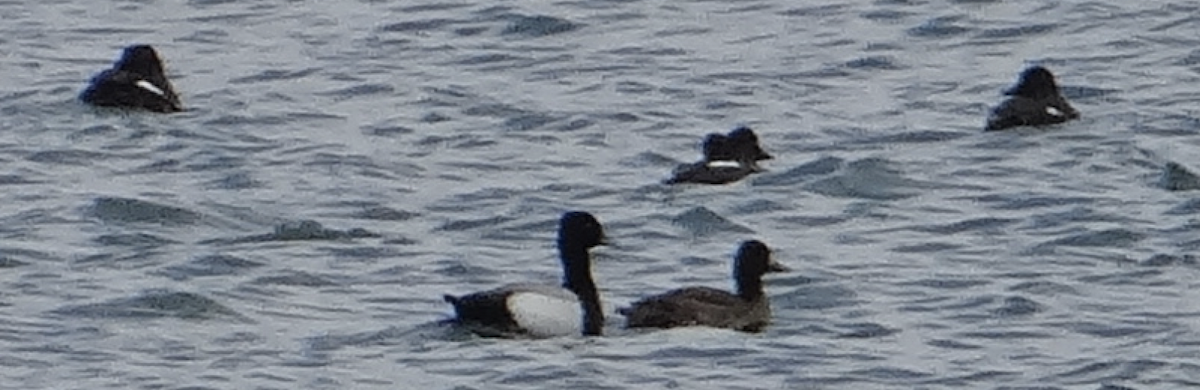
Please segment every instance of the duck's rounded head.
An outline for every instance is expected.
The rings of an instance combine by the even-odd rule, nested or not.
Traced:
[[[563,214],[560,220],[559,235],[558,239],[560,244],[570,243],[574,245],[578,245],[589,248],[606,244],[606,238],[601,224],[592,214],[580,211],[572,211]]]
[[[115,67],[119,70],[130,72],[149,77],[163,75],[163,68],[161,60],[154,49],[148,45],[132,45],[125,48]]]
[[[751,128],[747,126],[740,126],[730,131],[728,135],[729,138],[737,142],[754,143],[758,143],[758,138]]]
[[[759,139],[750,127],[744,126],[741,126],[731,131],[727,137],[735,152],[740,157],[751,161],[768,160],[774,158],[763,150],[759,144]]]
[[[745,277],[760,277],[773,270],[773,263],[771,259],[771,251],[763,242],[756,240],[747,240],[741,244],[736,255],[735,268],[735,274],[738,279]]]
[[[1031,98],[1041,98],[1059,95],[1059,90],[1055,78],[1051,72],[1042,66],[1034,66],[1025,70],[1021,75],[1017,84],[1005,92],[1005,95],[1019,96]]]
[[[702,144],[702,150],[705,160],[709,161],[734,160],[734,154],[729,150],[728,139],[725,135],[717,133],[710,133],[705,138]]]

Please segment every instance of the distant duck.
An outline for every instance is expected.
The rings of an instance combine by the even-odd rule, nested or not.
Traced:
[[[774,158],[762,149],[755,133],[749,127],[740,126],[726,135],[715,133],[708,134],[702,144],[703,157],[699,162],[680,165],[673,172],[671,178],[665,181],[666,184],[690,183],[703,184],[726,184],[740,180],[751,174],[764,171],[756,162]]]
[[[737,290],[733,293],[707,287],[685,287],[637,301],[629,307],[620,309],[618,313],[627,317],[627,328],[666,328],[690,326],[705,326],[751,332],[759,332],[769,324],[771,315],[768,299],[764,291],[762,277],[769,272],[782,272],[788,269],[771,260],[770,249],[759,240],[748,240],[741,244],[736,255],[733,272]]]
[[[445,301],[453,305],[457,314],[454,322],[479,335],[490,337],[552,337],[579,334],[590,336],[601,336],[604,319],[597,289],[592,277],[590,248],[606,244],[602,226],[593,215],[585,212],[568,212],[561,216],[558,237],[558,246],[564,273],[563,286],[524,284],[513,284],[494,289],[461,296],[444,295]]]
[[[184,110],[171,84],[166,78],[162,62],[153,48],[147,45],[134,45],[125,48],[120,59],[109,69],[105,70],[93,77],[88,88],[81,93],[80,99],[86,103],[97,106],[142,109],[163,113],[178,112]]]
[[[1079,118],[1079,113],[1061,95],[1053,74],[1042,66],[1034,66],[1025,70],[1015,86],[1003,93],[1011,97],[994,109],[987,122],[985,131],[1001,130],[1021,126],[1041,126],[1062,123]]]

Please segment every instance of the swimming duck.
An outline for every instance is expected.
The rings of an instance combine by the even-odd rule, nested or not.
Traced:
[[[80,95],[80,99],[86,103],[98,106],[144,109],[155,112],[166,113],[182,111],[182,106],[170,82],[166,79],[162,62],[154,49],[147,45],[133,45],[124,49],[121,58],[109,69],[103,71],[92,78],[91,83]]]
[[[1001,130],[1021,126],[1039,126],[1056,124],[1079,118],[1079,114],[1060,93],[1053,74],[1042,66],[1034,66],[1025,70],[1015,86],[1003,93],[1011,97],[994,109],[987,121],[986,131]]]
[[[672,177],[663,183],[669,184],[686,183],[709,184],[725,184],[740,180],[751,174],[764,171],[756,161],[772,159],[773,157],[762,149],[753,130],[745,126],[740,126],[726,135],[712,132],[706,136],[702,144],[703,159],[699,162],[679,165],[672,173]]]
[[[601,225],[594,216],[586,212],[565,212],[561,218],[557,242],[564,273],[563,286],[524,284],[511,284],[494,289],[461,296],[444,295],[444,300],[454,306],[456,314],[454,321],[477,334],[490,337],[551,337],[579,334],[590,336],[601,336],[604,319],[596,286],[592,277],[590,248],[605,244],[605,236]]]
[[[617,312],[627,318],[626,328],[665,328],[689,326],[706,326],[750,332],[759,332],[769,324],[771,315],[768,299],[764,293],[762,277],[769,272],[782,272],[788,270],[772,260],[770,250],[765,244],[757,240],[746,240],[740,246],[736,255],[733,269],[736,291],[732,293],[707,287],[686,287],[642,299]]]

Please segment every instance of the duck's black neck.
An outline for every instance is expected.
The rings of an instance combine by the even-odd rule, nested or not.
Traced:
[[[575,293],[578,297],[581,303],[583,311],[583,335],[601,335],[604,320],[597,288],[592,277],[590,254],[586,246],[560,240],[558,244],[564,272],[564,278],[563,287]]]
[[[737,287],[737,295],[744,300],[749,301],[755,300],[763,297],[765,293],[761,274],[745,274],[735,270],[735,280]]]

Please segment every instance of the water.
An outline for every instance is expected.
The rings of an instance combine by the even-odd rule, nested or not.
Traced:
[[[118,389],[844,389],[1171,389],[1200,385],[1197,195],[1198,116],[1197,2],[781,1],[230,2],[54,1],[0,3],[1,114],[0,235],[0,388]],[[552,238],[561,211],[590,210],[604,222],[615,244],[598,250],[595,270],[607,313],[637,298],[681,285],[729,286],[729,260],[739,240],[764,240],[794,272],[769,279],[775,324],[758,335],[702,329],[628,333],[612,314],[603,338],[517,341],[464,338],[436,325],[451,313],[440,297],[516,282],[559,279]],[[123,45],[155,44],[189,112],[176,115],[127,114],[93,110],[74,100],[88,78],[111,63]],[[751,124],[775,158],[763,165],[771,171],[729,186],[668,188],[658,184],[676,164],[693,161],[704,133]],[[986,112],[1029,63],[1048,65],[1083,118],[1061,127],[982,133]]]

